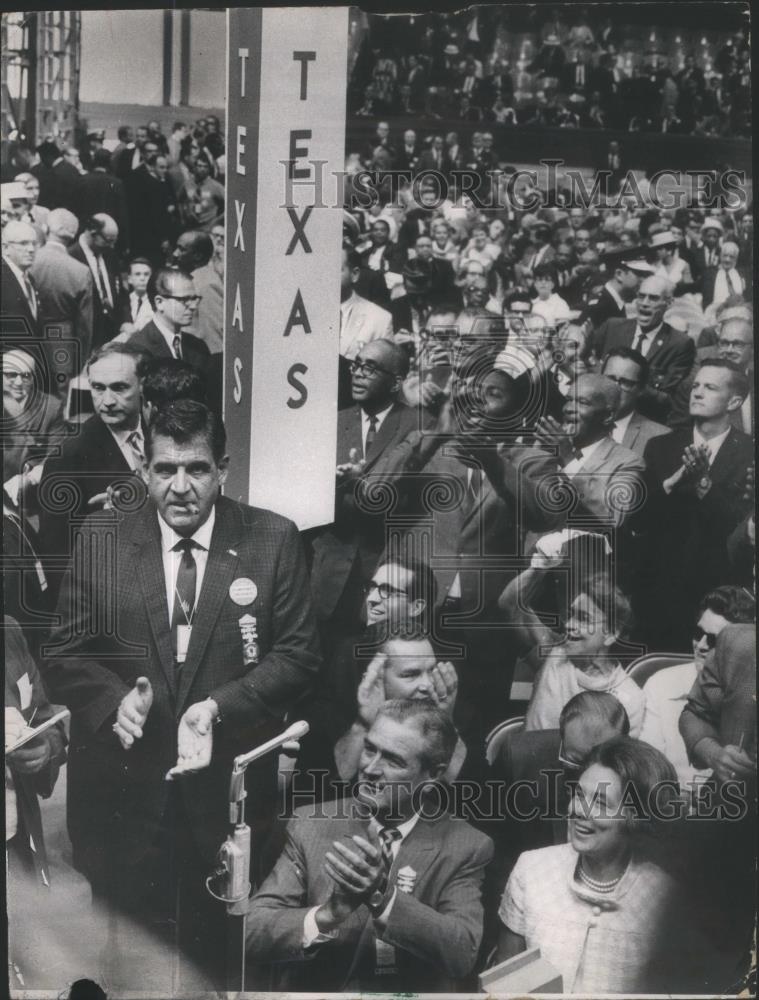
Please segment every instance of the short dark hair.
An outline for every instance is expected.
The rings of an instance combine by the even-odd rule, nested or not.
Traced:
[[[346,261],[348,266],[351,271],[361,268],[361,258],[357,251],[351,247],[343,246],[343,250],[347,256]]]
[[[668,783],[673,798],[677,796],[678,782],[675,768],[662,752],[645,742],[626,736],[618,736],[602,743],[593,748],[585,759],[583,771],[596,763],[614,772],[620,780],[625,801],[631,802],[642,808],[642,812],[636,808],[636,814],[629,824],[631,830],[641,831],[642,823],[653,820],[651,806],[654,802],[661,810],[665,804],[655,794],[656,787],[664,782]]]
[[[738,365],[731,361],[719,357],[713,358],[703,359],[699,365],[699,371],[706,367],[713,367],[728,370],[731,374],[731,387],[735,393],[744,399],[748,396],[750,389],[750,384],[747,376]]]
[[[604,357],[601,372],[603,374],[608,360],[613,357],[617,357],[634,362],[638,366],[640,374],[639,380],[642,386],[647,383],[649,371],[649,365],[647,360],[641,352],[630,347],[624,346],[619,346],[610,350]]]
[[[526,290],[518,289],[513,289],[504,296],[502,305],[503,311],[507,311],[515,303],[520,302],[529,305],[532,310],[532,298]]]
[[[150,267],[152,273],[153,269],[153,265],[149,259],[145,257],[140,256],[136,256],[129,259],[128,264],[129,270],[134,265],[141,265]]]
[[[377,564],[377,568],[384,565],[395,565],[405,570],[411,574],[411,579],[408,596],[410,601],[424,600],[425,604],[424,612],[417,619],[422,625],[426,625],[435,606],[437,597],[437,585],[434,574],[428,561],[413,551],[414,536],[409,536],[402,540],[393,540],[385,550]]]
[[[385,345],[390,352],[391,356],[391,363],[395,375],[405,379],[409,372],[410,364],[410,359],[408,353],[402,346],[387,338],[377,338],[372,343]]]
[[[154,296],[167,297],[171,295],[171,287],[175,278],[180,277],[191,282],[193,281],[192,276],[187,272],[177,268],[169,268],[163,267],[154,276],[153,284],[154,288]]]
[[[182,159],[192,152],[195,152],[195,143],[192,135],[188,135],[180,142],[179,153],[180,160]]]
[[[630,723],[628,714],[621,702],[612,693],[591,690],[581,692],[571,698],[564,706],[559,717],[559,730],[563,734],[567,725],[578,717],[589,725],[602,723],[607,725],[618,734],[628,736],[630,731]]]
[[[107,1000],[107,994],[94,980],[86,979],[80,979],[72,983],[68,996],[70,1000]]]
[[[699,608],[699,617],[704,611],[709,610],[723,617],[732,624],[739,623],[754,623],[756,613],[756,598],[745,588],[736,586],[726,585],[718,587],[707,593],[700,603]]]
[[[132,127],[127,125],[121,125],[117,130],[117,136],[120,142],[124,142],[128,140],[130,135],[132,132]]]
[[[145,444],[146,461],[150,462],[154,440],[158,437],[167,437],[179,444],[185,444],[198,436],[204,438],[209,445],[214,461],[218,464],[226,454],[226,434],[223,423],[216,413],[203,404],[192,399],[180,399],[169,403],[158,410],[148,429]]]
[[[180,399],[189,399],[205,404],[206,400],[205,386],[201,375],[193,365],[175,358],[153,358],[149,360],[143,381],[143,396],[146,402],[159,407]]]
[[[104,148],[97,148],[92,155],[92,164],[94,168],[105,168],[106,170],[110,170],[111,164],[111,155],[110,151]]]
[[[172,130],[175,132],[179,130],[187,127],[186,123],[182,121],[175,121],[173,124]]]
[[[128,343],[124,343],[112,340],[94,351],[90,356],[86,364],[87,373],[93,364],[105,358],[115,355],[120,355],[134,359],[137,377],[143,379],[148,365],[148,356],[142,351]]]
[[[603,613],[608,626],[613,627],[618,636],[628,635],[632,625],[632,611],[630,601],[613,581],[608,574],[599,573],[591,576],[582,583],[578,592],[586,594]]]
[[[449,766],[457,741],[457,734],[453,723],[447,714],[428,702],[419,700],[396,699],[387,701],[381,705],[376,718],[384,716],[402,724],[412,720],[420,732],[425,742],[425,748],[420,756],[424,767],[430,772]]]
[[[214,244],[210,234],[201,230],[190,230],[181,235],[188,235],[192,237],[192,251],[201,263],[200,266],[205,266],[212,258],[214,251]]]
[[[551,280],[556,284],[557,280],[557,274],[556,269],[551,263],[541,263],[533,268],[533,279],[540,278],[547,278]]]

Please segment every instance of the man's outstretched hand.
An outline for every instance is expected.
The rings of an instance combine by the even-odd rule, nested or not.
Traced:
[[[136,739],[140,739],[143,734],[143,727],[153,702],[153,693],[151,684],[146,677],[138,677],[135,686],[122,700],[117,711],[117,719],[113,726],[113,730],[125,750],[129,749]]]
[[[171,780],[178,775],[195,772],[209,766],[211,760],[213,745],[213,724],[219,713],[217,704],[211,698],[205,701],[196,703],[188,708],[180,720],[178,732],[178,754],[177,763],[166,775],[167,780]]]

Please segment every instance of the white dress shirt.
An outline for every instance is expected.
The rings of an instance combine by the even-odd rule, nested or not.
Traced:
[[[130,316],[134,325],[137,330],[141,330],[145,325],[154,319],[154,313],[147,293],[143,294],[141,303],[138,295],[135,291],[131,291],[129,295],[129,302]]]
[[[108,429],[122,453],[130,468],[136,472],[140,472],[142,467],[140,462],[129,440],[132,434],[137,434],[137,443],[143,455],[145,454],[145,446],[142,428],[139,426],[135,428],[125,430],[121,429],[117,430],[110,427]]]
[[[705,446],[708,450],[709,454],[709,465],[712,466],[717,455],[720,449],[730,432],[730,427],[720,434],[708,439],[704,438],[695,426],[693,432],[693,442],[695,447]]]
[[[361,416],[362,446],[362,450],[365,455],[366,452],[366,442],[370,424],[370,417],[362,408],[360,412]],[[378,432],[382,424],[392,408],[392,403],[388,407],[374,415],[374,420],[376,421],[375,430],[375,436]]]
[[[564,472],[570,479],[582,469],[584,465],[601,444],[604,438],[602,438],[580,449],[580,457],[573,458],[563,469]]]
[[[161,537],[162,560],[164,572],[168,622],[170,628],[173,610],[177,576],[180,562],[182,558],[182,552],[172,551],[174,545],[183,538],[163,520],[159,513],[158,520]],[[215,508],[212,507],[210,515],[191,537],[196,544],[192,551],[196,566],[196,607],[202,591],[202,587],[215,520]]]
[[[631,346],[638,351],[646,358],[650,352],[651,348],[659,333],[663,324],[659,324],[656,328],[650,329],[645,332],[645,339],[642,346],[638,346],[638,337],[644,332],[637,323]]]
[[[618,444],[622,444],[631,419],[634,414],[634,411],[632,411],[624,417],[616,418],[611,434],[612,439]]]
[[[181,337],[181,332],[175,332],[171,327],[167,326],[165,321],[160,313],[156,313],[153,318],[154,323],[163,337],[171,353],[171,357],[179,359],[174,347],[174,341],[177,336]]]
[[[21,287],[29,304],[33,317],[37,318],[37,298],[33,287],[26,273],[19,268],[16,264],[3,254],[3,259],[13,273]]]
[[[338,933],[337,929],[326,934],[319,930],[315,917],[319,906],[315,906],[308,911],[305,916],[302,946],[304,950],[310,947],[332,940]],[[402,835],[390,844],[394,862],[398,855],[402,842],[414,828],[419,818],[418,814],[415,814],[409,819],[395,828]],[[386,923],[389,916],[397,894],[397,889],[394,889],[390,900],[385,908],[379,916],[375,918],[375,928],[381,931]],[[376,834],[381,828],[376,819],[372,818],[369,828]],[[378,939],[379,951],[389,947]]]

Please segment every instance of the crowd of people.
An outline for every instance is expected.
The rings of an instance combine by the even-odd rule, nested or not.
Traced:
[[[513,993],[516,955],[538,948],[525,969],[585,995],[728,992],[746,973],[752,928],[756,803],[752,243],[751,205],[708,204],[702,190],[663,210],[638,178],[643,197],[576,204],[571,191],[523,178],[513,200],[514,167],[499,162],[490,131],[475,132],[466,148],[452,132],[421,145],[414,129],[395,135],[383,120],[365,149],[348,150],[350,164],[410,173],[399,186],[379,184],[369,208],[347,184],[342,251],[334,521],[300,535],[287,519],[222,495],[230,461],[220,408],[223,347],[224,143],[216,118],[195,127],[120,129],[114,151],[93,133],[83,151],[46,141],[2,195],[3,526],[6,675],[6,841],[11,892],[56,886],[44,849],[44,805],[65,762],[70,855],[104,914],[101,978],[110,990],[152,988],[159,996],[222,987],[229,941],[216,853],[227,832],[231,761],[300,718],[310,727],[289,770],[269,755],[247,771],[248,811],[254,846],[246,947],[255,989],[470,992],[484,970]],[[489,205],[457,185],[457,168],[470,169]],[[137,928],[158,942],[154,962],[133,946]],[[469,106],[484,92],[479,41]],[[573,45],[591,53],[597,42],[577,29]],[[70,710],[70,728],[55,719],[56,705]],[[431,172],[449,181],[441,198]]]
[[[751,136],[751,83],[750,50],[746,30],[696,33],[696,29],[654,29],[645,24],[625,24],[623,17],[600,18],[598,9],[573,6],[570,11],[493,7],[411,19],[403,43],[398,45],[392,18],[369,15],[366,36],[355,58],[349,94],[351,110],[358,115],[448,119],[508,126],[525,124],[714,136]]]

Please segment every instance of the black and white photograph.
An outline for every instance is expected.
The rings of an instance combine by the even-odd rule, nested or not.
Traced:
[[[268,997],[745,997],[756,996],[757,780],[752,58],[749,3],[730,1],[618,2],[46,9],[2,13],[0,123],[3,586],[7,995],[15,1000],[203,1000]]]

